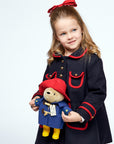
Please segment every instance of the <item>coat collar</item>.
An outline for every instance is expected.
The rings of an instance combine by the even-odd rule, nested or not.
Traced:
[[[67,57],[74,59],[78,59],[81,58],[86,54],[87,50],[87,47],[84,51],[83,48],[79,48],[79,49]],[[54,52],[53,57],[55,58],[59,58],[64,57],[60,54],[55,54]]]

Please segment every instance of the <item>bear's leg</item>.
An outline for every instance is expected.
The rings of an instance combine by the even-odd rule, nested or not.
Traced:
[[[59,139],[60,129],[58,129],[54,128],[54,132],[52,138],[56,140]]]
[[[50,131],[50,127],[49,127],[45,125],[43,125],[43,129],[42,136],[45,137],[49,136]]]

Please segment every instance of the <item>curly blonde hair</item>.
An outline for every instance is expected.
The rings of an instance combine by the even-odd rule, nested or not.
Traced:
[[[97,46],[93,41],[91,37],[85,24],[80,15],[74,7],[70,6],[63,6],[58,8],[57,8],[53,11],[51,12],[50,17],[50,22],[53,33],[52,40],[52,42],[50,50],[48,52],[48,64],[49,64],[54,60],[53,53],[58,53],[64,55],[65,51],[64,48],[57,39],[56,36],[56,34],[55,27],[54,27],[57,20],[64,17],[71,17],[77,20],[78,23],[81,28],[83,34],[82,35],[81,47],[85,50],[86,49],[87,49],[87,53],[90,54],[94,53],[98,55],[100,58],[100,54],[101,55],[99,50]]]

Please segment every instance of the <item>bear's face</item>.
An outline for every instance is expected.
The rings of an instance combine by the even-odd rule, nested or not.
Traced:
[[[51,103],[58,102],[62,101],[64,98],[64,96],[60,93],[52,88],[46,88],[44,92],[44,99]]]

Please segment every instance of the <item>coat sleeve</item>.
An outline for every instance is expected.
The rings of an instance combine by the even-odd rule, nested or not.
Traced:
[[[84,100],[79,107],[77,111],[86,121],[92,120],[95,116],[97,112],[103,104],[106,97],[106,81],[104,73],[103,68],[102,60],[96,55],[92,55],[90,60],[87,64],[87,68],[86,72],[87,76],[86,80],[87,88],[87,92]]]
[[[43,97],[42,96],[42,95],[39,91],[39,89],[32,97],[32,99],[37,96]],[[44,74],[43,79],[43,81],[46,79],[45,76],[48,72],[49,67],[48,64]]]
[[[71,110],[72,112],[72,110],[69,106],[65,101],[60,102],[58,104],[59,106],[66,115],[68,115]]]

